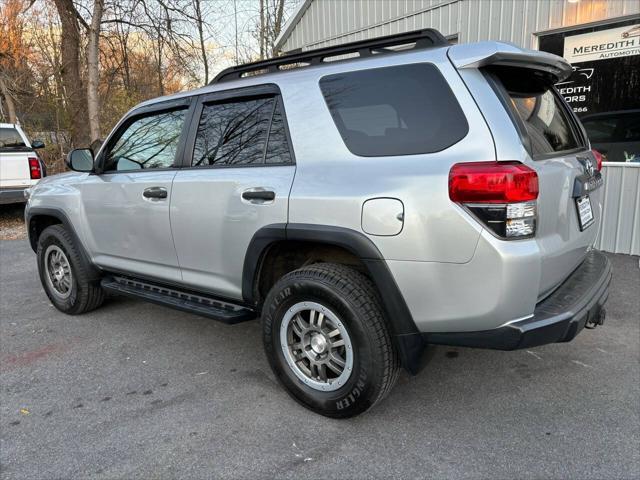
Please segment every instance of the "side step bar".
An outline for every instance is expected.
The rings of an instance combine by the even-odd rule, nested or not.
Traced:
[[[234,324],[255,319],[257,314],[253,311],[244,307],[199,294],[184,291],[121,276],[106,276],[101,282],[101,287],[110,293],[138,298],[154,303],[214,319],[229,324]]]

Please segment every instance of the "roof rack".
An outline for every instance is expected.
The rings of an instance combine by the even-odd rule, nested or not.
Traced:
[[[351,56],[367,57],[375,54],[394,53],[393,47],[400,47],[413,43],[412,49],[422,49],[449,45],[447,39],[438,31],[434,29],[423,29],[415,31],[358,41],[345,44],[289,54],[269,59],[231,67],[220,72],[209,84],[213,84],[245,77],[287,70],[294,68],[321,64],[331,57],[338,57],[351,54]]]

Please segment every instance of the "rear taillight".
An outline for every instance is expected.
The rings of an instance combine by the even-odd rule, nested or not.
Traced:
[[[42,178],[42,170],[40,162],[37,158],[32,157],[28,158],[28,159],[30,174],[30,178],[33,180]]]
[[[595,158],[598,172],[599,171],[601,171],[602,167],[603,157],[601,153],[597,150],[596,149],[592,149],[592,152]]]
[[[534,170],[519,162],[492,162],[463,163],[455,164],[451,169],[449,175],[449,196],[451,200],[462,205],[475,215],[484,225],[500,237],[510,239],[531,237],[535,234],[537,211],[536,200],[538,196],[538,176]]]

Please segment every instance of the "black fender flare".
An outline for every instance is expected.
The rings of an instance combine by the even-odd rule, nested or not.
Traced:
[[[37,244],[38,240],[33,229],[32,220],[38,216],[45,216],[57,219],[71,235],[82,257],[91,268],[89,274],[89,278],[93,280],[100,278],[100,269],[94,265],[72,223],[66,213],[61,209],[53,207],[33,207],[26,210],[25,218],[30,246],[34,252],[37,252]]]
[[[402,365],[411,374],[419,373],[424,364],[424,352],[426,343],[416,326],[410,311],[388,266],[380,251],[370,239],[360,232],[347,228],[327,225],[283,223],[267,225],[256,232],[250,242],[244,260],[242,283],[242,292],[244,301],[251,306],[257,303],[255,288],[262,259],[271,245],[284,240],[321,243],[340,247],[350,252],[360,259],[377,288],[380,295],[394,342],[399,352]]]

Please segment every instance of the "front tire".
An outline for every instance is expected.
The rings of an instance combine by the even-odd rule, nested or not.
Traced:
[[[48,297],[54,306],[62,312],[73,315],[87,312],[99,307],[104,302],[104,293],[99,284],[99,280],[90,278],[92,267],[81,254],[72,237],[62,225],[53,225],[45,229],[38,238],[37,257],[38,269],[41,282]]]
[[[262,320],[264,347],[272,369],[285,388],[299,403],[320,414],[335,418],[345,418],[357,415],[372,407],[386,396],[396,382],[399,369],[399,360],[386,325],[382,307],[376,290],[370,279],[352,268],[342,265],[325,263],[312,265],[289,273],[281,278],[270,291],[264,303]]]

